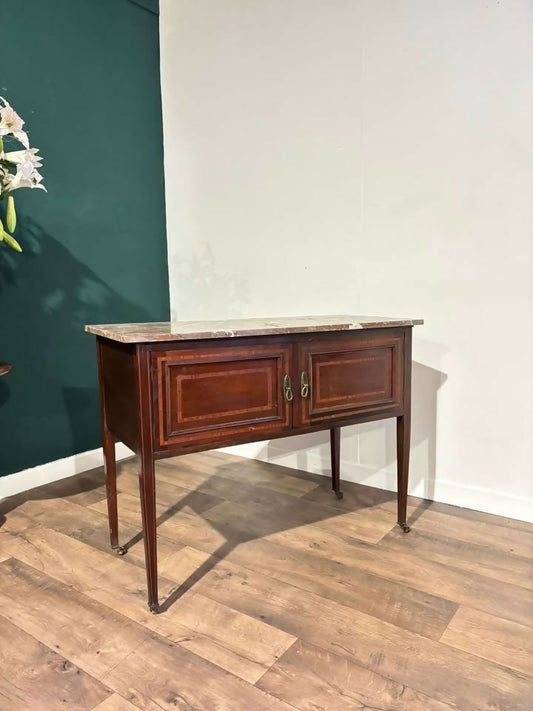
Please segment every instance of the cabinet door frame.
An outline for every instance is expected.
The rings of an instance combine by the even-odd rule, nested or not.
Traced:
[[[396,328],[358,331],[344,334],[315,334],[311,337],[299,339],[295,361],[299,369],[294,374],[295,390],[298,386],[298,407],[294,414],[294,427],[306,428],[315,425],[324,429],[329,422],[333,426],[343,420],[351,420],[368,416],[389,417],[402,414],[404,407],[404,387],[403,374],[405,359],[405,329]],[[339,362],[343,363],[343,355],[351,353],[361,354],[361,368],[364,360],[376,360],[377,378],[380,374],[377,362],[380,358],[383,362],[381,367],[386,368],[390,357],[390,393],[378,392],[361,393],[359,402],[347,395],[341,405],[342,397],[338,397],[336,403],[327,406],[325,397],[321,402],[318,394],[320,390],[318,357],[340,355]],[[299,396],[300,376],[303,370],[307,373],[309,382],[309,394],[306,399]],[[387,374],[386,370],[382,375],[383,380]]]
[[[157,450],[198,447],[207,445],[211,447],[223,446],[229,440],[252,436],[257,439],[282,436],[291,432],[293,422],[291,402],[286,402],[283,396],[283,377],[291,373],[292,363],[292,347],[285,339],[271,339],[260,341],[239,338],[213,342],[188,342],[178,346],[152,348],[151,361],[155,420],[154,427],[154,437]],[[194,426],[194,416],[189,418],[189,425],[182,413],[178,392],[172,392],[172,384],[180,376],[171,372],[173,368],[189,368],[192,372],[187,378],[202,377],[199,370],[209,371],[209,365],[214,366],[213,373],[216,378],[216,365],[243,363],[243,374],[248,373],[248,377],[254,374],[253,364],[264,361],[262,370],[258,367],[257,375],[262,371],[267,380],[267,412],[262,416],[258,414],[258,408],[250,408],[251,415],[247,417],[245,409],[235,413],[235,419],[217,422],[215,415],[209,424],[209,414],[198,418],[198,424]],[[268,370],[274,373],[274,382],[270,383]],[[175,423],[181,417],[182,425],[176,428]],[[220,419],[224,420],[224,412],[220,410]],[[234,377],[235,373],[230,370],[226,374]],[[220,377],[225,377],[222,368]]]

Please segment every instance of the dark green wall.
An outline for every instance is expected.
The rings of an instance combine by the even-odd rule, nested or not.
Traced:
[[[23,190],[15,192],[19,218],[15,234],[24,251],[20,256],[0,245],[0,358],[13,364],[13,372],[0,379],[0,476],[100,446],[99,420],[94,337],[82,332],[85,323],[167,320],[169,316],[159,70],[158,5],[154,0],[24,0],[0,3],[0,92],[25,119],[31,144],[40,148],[44,161],[42,172],[48,192]]]

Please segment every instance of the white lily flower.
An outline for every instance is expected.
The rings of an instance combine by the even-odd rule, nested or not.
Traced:
[[[30,177],[30,174],[36,169],[42,167],[42,157],[37,155],[39,149],[33,148],[24,150],[7,152],[3,154],[3,158],[13,164],[18,166],[17,170],[21,170],[25,177]]]
[[[20,188],[41,189],[47,191],[42,182],[43,178],[38,171],[42,164],[42,158],[38,154],[38,149],[30,147],[27,134],[23,129],[24,121],[4,98],[0,96],[0,139],[4,136],[14,137],[24,146],[24,150],[11,151],[5,152],[3,139],[0,143],[2,149],[0,153],[0,195],[1,199],[8,198],[7,217],[7,224],[12,226],[10,232],[16,228],[16,217],[14,211],[14,204],[11,193]],[[20,247],[14,238],[10,237],[11,242],[6,244],[17,251],[21,251]],[[4,233],[4,243],[8,233]]]
[[[8,173],[4,178],[4,191],[11,192],[17,189],[26,187],[31,189],[36,188],[42,189],[46,191],[46,188],[41,183],[43,179],[41,175],[35,169],[29,175],[21,170],[21,166],[17,166],[17,172],[15,175]]]
[[[14,134],[21,131],[24,124],[23,120],[11,106],[8,105],[0,109],[0,135]]]
[[[24,121],[4,98],[0,96],[0,101],[5,105],[0,108],[0,136],[8,135],[12,135],[19,140],[27,150],[29,147],[29,140],[27,134],[23,129]]]

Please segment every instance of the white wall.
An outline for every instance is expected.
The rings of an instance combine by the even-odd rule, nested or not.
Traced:
[[[414,411],[411,490],[443,501],[533,520],[533,5],[522,0],[161,0],[161,54],[171,301],[174,319],[238,316],[346,313],[424,317],[427,325],[414,330]],[[393,422],[349,428],[343,436],[343,476],[392,488],[395,463]],[[243,447],[240,452],[312,470],[329,470],[326,434]]]

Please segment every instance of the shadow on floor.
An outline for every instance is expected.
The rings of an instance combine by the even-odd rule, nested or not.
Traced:
[[[180,501],[163,512],[157,519],[158,527],[187,507],[201,517],[211,509],[199,504],[198,494],[216,497],[213,492],[221,489],[229,492],[228,497],[220,496],[219,501],[247,505],[251,513],[238,520],[229,517],[220,517],[214,520],[207,515],[204,519],[225,539],[218,549],[175,590],[160,605],[160,612],[167,610],[222,560],[240,544],[294,528],[315,523],[370,507],[395,501],[395,493],[349,482],[343,483],[344,498],[338,501],[331,490],[330,478],[255,460],[251,460],[216,452],[207,452],[200,455],[188,455],[160,461],[155,466],[161,471],[175,471],[178,486],[180,466],[193,467],[205,459],[212,472],[195,489],[191,489]],[[28,501],[75,497],[79,494],[87,495],[96,502],[106,498],[103,467],[91,471],[45,485],[0,501],[0,528],[5,521],[6,515]],[[280,475],[312,484],[308,491],[293,495],[269,488],[266,481]],[[417,507],[410,517],[411,524],[431,505],[430,501],[416,500]],[[141,541],[144,535],[141,530],[122,545],[127,550]],[[391,511],[391,528],[395,525],[396,515]],[[131,459],[119,463],[119,467],[133,463]],[[83,502],[88,505],[86,495]]]

